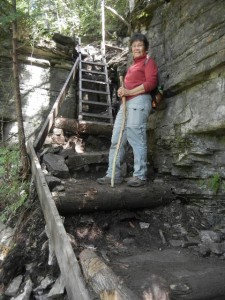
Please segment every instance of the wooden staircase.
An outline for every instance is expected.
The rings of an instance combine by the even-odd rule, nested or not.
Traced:
[[[103,62],[96,62],[88,60],[82,60],[81,52],[79,55],[79,105],[78,118],[79,122],[81,121],[85,121],[85,123],[89,123],[99,125],[108,125],[113,124],[113,119],[111,102],[109,84],[107,65],[106,64],[105,59],[103,59]]]

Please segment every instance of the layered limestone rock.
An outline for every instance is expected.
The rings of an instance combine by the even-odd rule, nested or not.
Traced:
[[[21,45],[18,53],[20,73],[20,88],[22,99],[23,115],[25,132],[27,139],[39,132],[41,127],[58,96],[68,76],[73,65],[72,50],[72,46],[69,53],[68,47],[63,50],[59,49],[59,43],[56,43],[54,49],[53,45],[47,47],[46,45],[35,48]],[[17,141],[17,134],[18,130],[17,125],[15,103],[13,92],[12,67],[12,63],[10,55],[10,45],[5,43],[0,46],[0,61],[1,65],[0,72],[0,117],[4,125],[2,131],[4,136],[2,138],[10,143]],[[66,99],[61,108],[59,116],[69,116],[74,119],[75,111],[75,87],[71,86]]]

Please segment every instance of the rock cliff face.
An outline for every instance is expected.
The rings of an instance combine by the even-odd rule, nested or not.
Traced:
[[[56,42],[53,46],[45,45],[37,48],[25,47],[24,45],[19,48],[20,78],[20,85],[22,100],[24,124],[26,136],[28,138],[38,133],[40,129],[62,88],[71,69],[73,64],[72,55],[72,46],[69,48]],[[9,143],[14,143],[18,129],[17,128],[16,114],[12,82],[12,63],[10,55],[10,45],[2,43],[0,47],[0,61],[1,65],[0,70],[0,118],[4,125],[1,132]],[[62,106],[60,114],[69,116],[73,119],[75,112],[75,88],[71,87],[65,102]]]
[[[192,0],[153,1],[142,11],[142,17],[136,19],[135,23],[136,31],[140,30],[148,36],[150,43],[150,52],[159,65],[161,80],[165,88],[166,97],[165,102],[166,108],[151,115],[149,123],[150,151],[154,161],[154,167],[162,174],[168,174],[188,179],[211,178],[217,176],[224,179],[225,175],[225,70],[225,6],[223,0],[210,0],[198,1]]]

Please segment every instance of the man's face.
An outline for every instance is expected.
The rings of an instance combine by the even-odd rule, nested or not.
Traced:
[[[133,57],[134,58],[140,57],[146,54],[145,45],[144,47],[144,42],[142,41],[134,41],[131,46]]]

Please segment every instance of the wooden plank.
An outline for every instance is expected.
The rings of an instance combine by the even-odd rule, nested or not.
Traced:
[[[78,66],[79,59],[78,57],[65,83],[62,89],[53,106],[47,118],[34,143],[34,148],[37,152],[41,148],[44,142],[47,135],[51,129],[54,122],[54,118],[58,115],[59,110],[65,98],[71,82],[74,78],[75,74],[75,72]]]
[[[28,145],[28,153],[30,157],[31,161],[32,173],[39,198],[44,215],[50,239],[50,241],[53,245],[60,270],[62,274],[67,292],[68,298],[71,300],[91,300],[83,278],[80,267],[76,258],[73,250],[64,227],[60,216],[53,200],[49,189],[37,157],[32,144],[29,140]]]

